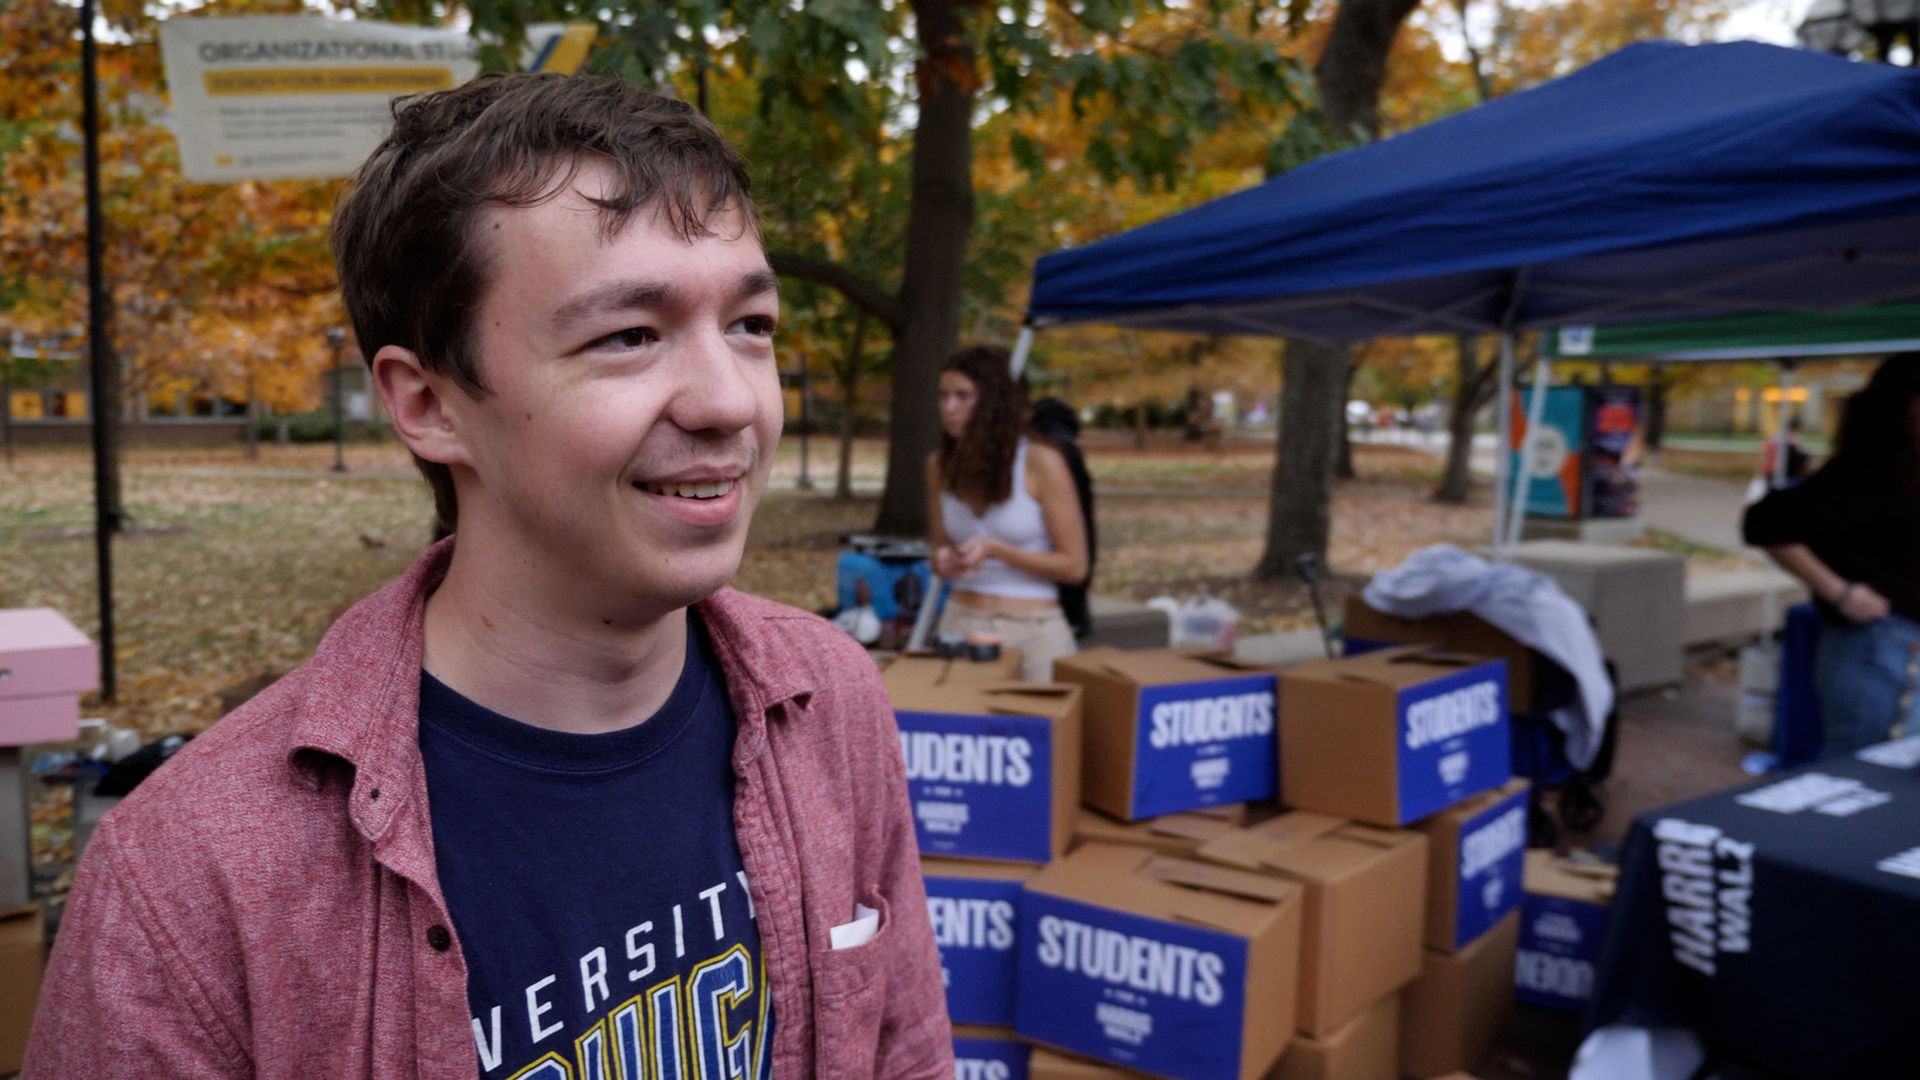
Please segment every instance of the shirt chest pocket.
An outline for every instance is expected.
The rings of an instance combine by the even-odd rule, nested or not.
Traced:
[[[893,917],[885,897],[870,889],[858,902],[877,914],[877,926],[868,940],[841,948],[818,948],[810,956],[814,985],[814,1031],[817,1075],[836,1080],[876,1077],[878,1047],[885,1010],[888,982],[887,962],[893,951]]]

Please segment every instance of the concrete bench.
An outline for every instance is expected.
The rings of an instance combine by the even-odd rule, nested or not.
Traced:
[[[1771,568],[1692,575],[1686,581],[1685,643],[1689,648],[1716,645],[1740,645],[1779,631],[1784,624],[1786,608],[1808,600],[1807,590],[1795,577]]]

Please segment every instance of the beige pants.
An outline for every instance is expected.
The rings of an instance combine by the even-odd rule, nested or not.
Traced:
[[[950,601],[945,608],[937,630],[944,636],[965,636],[976,633],[999,635],[1004,646],[1020,649],[1022,655],[1022,679],[1031,682],[1052,682],[1053,660],[1077,652],[1075,638],[1060,609],[1018,614],[980,611]]]

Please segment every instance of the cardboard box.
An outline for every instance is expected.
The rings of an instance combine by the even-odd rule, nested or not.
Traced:
[[[1200,851],[1201,859],[1296,882],[1304,891],[1298,1022],[1300,1031],[1325,1040],[1371,1005],[1413,980],[1420,973],[1422,912],[1427,872],[1427,839],[1420,833],[1381,829],[1319,814],[1296,812],[1209,841]]]
[[[1376,611],[1358,593],[1347,596],[1344,614],[1344,655],[1352,656],[1403,645],[1424,645],[1452,652],[1507,661],[1510,700],[1513,711],[1535,711],[1536,655],[1530,648],[1479,617],[1465,611],[1414,619],[1403,618]]]
[[[1075,845],[1092,842],[1121,844],[1149,848],[1163,854],[1185,857],[1192,857],[1206,841],[1231,831],[1245,820],[1244,804],[1230,804],[1234,814],[1191,812],[1171,814],[1136,822],[1119,821],[1093,810],[1082,809],[1076,814],[1073,841]]]
[[[897,654],[882,666],[883,674],[899,669],[899,675],[909,682],[945,685],[991,685],[1020,680],[1023,660],[1021,651],[1015,647],[1003,646],[1000,657],[989,661],[974,661],[963,658],[947,658],[926,651]]]
[[[1323,1039],[1300,1035],[1291,1042],[1269,1080],[1398,1080],[1399,1000],[1397,993],[1389,993]]]
[[[922,862],[930,919],[939,951],[950,1019],[956,1024],[1013,1025],[1018,905],[1023,883],[1036,871],[1032,866],[924,858]]]
[[[21,1068],[38,998],[46,946],[42,911],[38,903],[0,910],[0,1075],[12,1074]]]
[[[1315,661],[1288,669],[1280,674],[1280,762],[1282,798],[1288,805],[1391,827],[1413,822],[1510,780],[1509,724],[1504,662],[1404,646],[1346,659]]]
[[[1526,849],[1529,784],[1525,779],[1514,779],[1497,789],[1473,797],[1425,820],[1419,826],[1428,838],[1430,851],[1425,947],[1444,952],[1454,952],[1478,938],[1519,905]]]
[[[1121,650],[1097,647],[1055,661],[1054,679],[1081,685],[1085,689],[1084,802],[1114,817],[1131,821],[1208,806],[1273,798],[1276,790],[1275,741],[1275,676],[1273,670],[1241,662],[1222,652],[1197,649]]]
[[[1454,954],[1425,951],[1421,977],[1401,994],[1400,1070],[1419,1079],[1472,1068],[1493,1050],[1512,1015],[1514,995],[1510,980],[1516,949],[1519,915],[1511,913],[1481,938]]]
[[[1616,867],[1568,862],[1543,849],[1526,853],[1518,951],[1515,966],[1516,995],[1521,1003],[1583,1014],[1591,997],[1596,967],[1605,936],[1608,914],[1618,875]]]
[[[899,729],[920,852],[928,855],[1041,863],[1065,852],[1080,791],[1081,698],[1079,687],[988,681],[961,663],[894,663],[884,674]]]
[[[1257,1080],[1277,1060],[1294,1028],[1303,891],[1279,877],[1164,856],[1136,847],[1090,843],[1044,869],[1028,881],[1021,901],[1016,1029],[1028,1039],[1139,1071],[1194,1080]]]
[[[43,742],[69,741],[78,738],[79,696],[97,687],[99,669],[98,654],[94,643],[52,608],[0,609],[0,746],[17,746]]]
[[[1038,1046],[1034,1046],[1029,1059],[1029,1080],[1130,1080],[1150,1075]]]
[[[1028,1080],[1031,1045],[1019,1038],[1010,1028],[956,1025],[952,1031],[955,1061],[955,1080]]]

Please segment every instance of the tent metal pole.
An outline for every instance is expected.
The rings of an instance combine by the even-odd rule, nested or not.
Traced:
[[[1505,561],[1504,536],[1505,509],[1511,485],[1511,403],[1510,398],[1514,361],[1514,339],[1511,331],[1502,331],[1498,345],[1498,388],[1495,397],[1497,440],[1495,451],[1492,553],[1496,561]]]
[[[1033,343],[1035,334],[1034,326],[1023,324],[1011,354],[1012,377],[1017,381],[1022,375],[1026,366]]]
[[[1508,548],[1519,542],[1526,500],[1526,489],[1530,486],[1531,476],[1526,472],[1531,444],[1543,421],[1546,389],[1550,374],[1550,361],[1543,355],[1535,362],[1533,387],[1530,394],[1526,427],[1523,433],[1520,457],[1520,481],[1510,502],[1506,544]]]
[[[1782,362],[1778,381],[1779,399],[1779,411],[1775,436],[1778,441],[1773,457],[1770,480],[1773,489],[1784,488],[1787,480],[1787,426],[1791,412],[1790,395],[1794,383],[1793,366],[1790,362]],[[1776,633],[1784,631],[1784,621],[1776,579],[1770,575],[1763,596],[1763,642],[1772,643]]]

